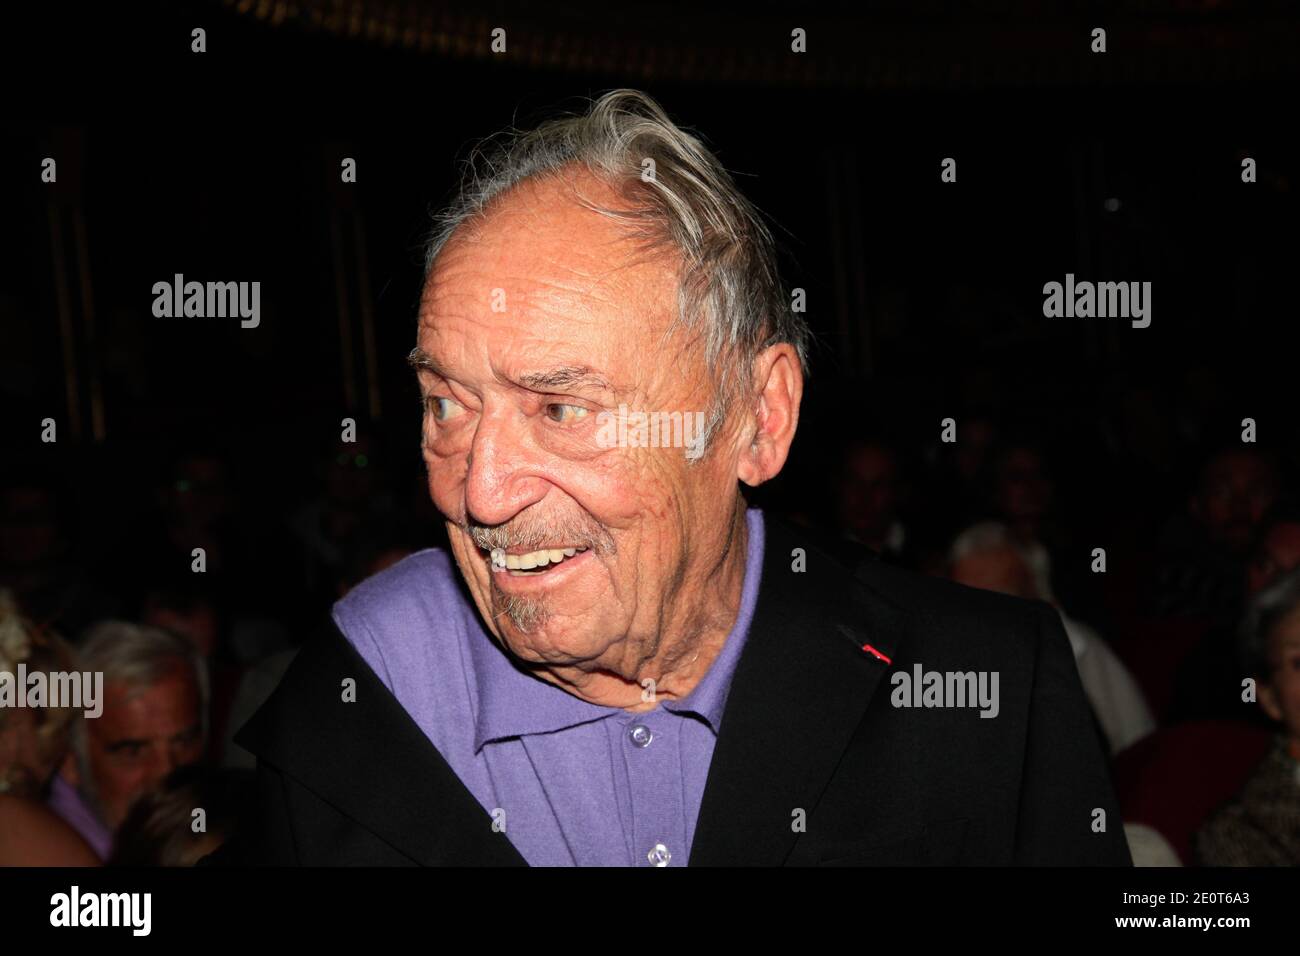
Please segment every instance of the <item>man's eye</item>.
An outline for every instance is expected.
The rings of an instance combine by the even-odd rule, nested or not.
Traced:
[[[432,396],[426,400],[435,420],[441,422],[449,420],[462,410],[462,406],[449,398]]]
[[[546,415],[553,421],[563,424],[567,424],[585,417],[589,411],[586,407],[560,403],[551,403],[546,406]]]

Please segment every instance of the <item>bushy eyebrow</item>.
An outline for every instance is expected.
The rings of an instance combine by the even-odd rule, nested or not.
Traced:
[[[424,350],[417,346],[408,354],[407,363],[410,367],[418,371],[425,370],[433,373],[445,378],[441,369],[437,364]]]
[[[593,389],[612,392],[612,388],[607,380],[586,366],[561,366],[543,371],[526,374],[520,377],[518,383],[531,390],[543,392],[577,388]]]
[[[587,366],[579,365],[566,365],[521,375],[513,384],[538,392],[552,392],[570,389],[580,389],[597,390],[612,393],[616,391],[606,378]],[[450,378],[433,359],[417,346],[408,356],[407,361],[409,366],[418,371],[427,371],[446,379]]]

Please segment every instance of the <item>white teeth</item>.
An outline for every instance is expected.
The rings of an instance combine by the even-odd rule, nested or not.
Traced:
[[[557,564],[586,550],[585,548],[544,549],[519,555],[507,554],[502,548],[495,548],[489,553],[493,571],[516,570],[529,570],[546,567],[552,564]]]

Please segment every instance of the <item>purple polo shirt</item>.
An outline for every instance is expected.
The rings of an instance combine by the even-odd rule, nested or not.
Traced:
[[[53,778],[46,805],[82,836],[100,860],[107,860],[112,850],[114,834],[99,818],[76,789],[57,773]]]
[[[686,866],[699,810],[731,679],[748,633],[759,591],[765,528],[760,510],[748,509],[746,567],[739,613],[721,653],[689,695],[642,713],[592,704],[518,669],[482,624],[476,608],[458,587],[458,570],[448,553],[435,548],[419,552],[362,583],[334,606],[333,616],[340,629],[419,726],[486,812],[502,822],[507,837],[528,863],[535,866]]]

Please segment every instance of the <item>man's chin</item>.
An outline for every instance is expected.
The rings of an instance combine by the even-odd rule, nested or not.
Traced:
[[[553,618],[528,630],[517,627],[513,621],[505,617],[498,617],[496,629],[500,640],[513,656],[528,665],[543,667],[558,667],[581,666],[591,659],[591,646],[570,629],[561,628]]]
[[[497,587],[494,581],[489,581],[489,599],[494,622],[500,631],[521,635],[535,634],[546,625],[552,616],[546,598],[539,596],[514,594]]]

